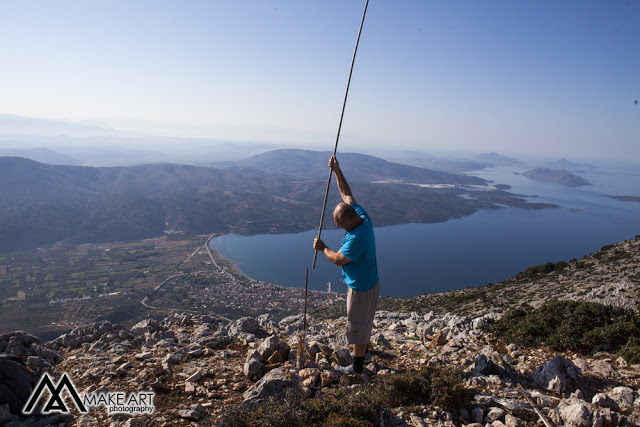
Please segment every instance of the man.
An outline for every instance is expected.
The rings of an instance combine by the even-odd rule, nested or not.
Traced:
[[[341,267],[344,282],[348,285],[347,302],[347,328],[346,333],[348,344],[353,345],[354,361],[352,368],[355,372],[362,373],[365,355],[369,342],[379,295],[379,280],[377,268],[375,240],[372,221],[362,207],[356,203],[349,186],[340,168],[336,156],[331,156],[329,166],[335,175],[338,187],[344,203],[338,204],[334,210],[333,217],[337,226],[346,230],[341,248],[336,252],[327,247],[325,243],[316,237],[314,241],[314,249],[324,254],[328,260]]]

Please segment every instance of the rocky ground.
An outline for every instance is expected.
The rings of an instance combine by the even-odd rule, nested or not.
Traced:
[[[0,421],[9,426],[75,425],[79,426],[184,425],[210,425],[227,409],[245,402],[257,402],[292,388],[309,397],[327,387],[351,386],[354,391],[377,376],[417,369],[423,366],[457,366],[465,372],[464,385],[475,394],[473,403],[462,411],[459,418],[436,407],[389,408],[380,414],[381,425],[502,426],[549,425],[600,426],[640,425],[640,365],[629,366],[622,360],[605,353],[588,358],[575,354],[559,354],[541,349],[522,348],[495,340],[480,329],[486,319],[449,315],[379,312],[376,317],[371,361],[366,365],[366,375],[341,375],[333,368],[351,363],[351,357],[343,338],[344,319],[309,323],[305,346],[306,360],[300,370],[296,365],[298,334],[303,325],[301,316],[288,317],[278,322],[271,315],[227,321],[205,316],[173,315],[161,321],[146,320],[128,329],[105,322],[72,331],[46,344],[23,332],[0,336],[0,350],[18,356],[35,372],[46,370],[68,374],[79,392],[122,391],[155,391],[154,410],[152,415],[132,416],[122,414],[108,415],[104,408],[93,409],[87,414],[59,415],[24,418],[9,414],[7,404],[0,411]]]
[[[543,348],[524,348],[497,340],[482,329],[488,318],[498,318],[506,309],[527,300],[536,306],[551,298],[582,299],[637,309],[638,280],[640,276],[640,238],[603,248],[600,252],[551,271],[528,273],[505,282],[484,288],[401,300],[396,311],[379,311],[376,316],[371,353],[364,375],[342,375],[335,369],[352,363],[344,336],[345,318],[308,321],[303,363],[296,362],[296,350],[303,323],[302,315],[278,320],[269,314],[232,320],[216,317],[176,313],[162,320],[145,320],[128,329],[105,321],[76,329],[48,343],[21,331],[0,336],[0,353],[12,354],[12,360],[0,356],[0,368],[8,366],[26,381],[38,378],[44,372],[51,372],[56,379],[66,372],[80,393],[154,391],[154,413],[145,415],[108,414],[104,407],[94,408],[84,415],[73,409],[70,415],[17,416],[14,405],[0,405],[0,425],[15,426],[63,425],[67,426],[198,425],[220,424],[220,415],[241,404],[254,404],[292,389],[309,398],[336,387],[350,387],[354,393],[379,377],[419,369],[426,366],[455,367],[464,372],[464,384],[474,398],[458,415],[433,406],[389,407],[379,413],[379,426],[445,426],[601,426],[640,425],[640,365],[628,365],[622,358],[603,352],[590,356],[572,353],[559,353]],[[4,387],[8,378],[0,376],[0,396],[10,391],[24,400],[28,397],[19,387]],[[425,311],[426,303],[442,302],[438,312]],[[457,310],[444,310],[453,305]]]

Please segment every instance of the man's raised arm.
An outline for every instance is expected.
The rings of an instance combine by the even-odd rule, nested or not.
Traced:
[[[350,188],[340,168],[337,160],[335,155],[330,158],[329,163],[329,167],[332,168],[334,175],[335,173],[338,188],[343,199],[344,203],[351,205],[356,202],[353,196]]]

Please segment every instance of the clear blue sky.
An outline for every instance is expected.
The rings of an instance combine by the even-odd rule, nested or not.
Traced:
[[[0,114],[94,122],[141,134],[283,141],[303,148],[312,144],[333,147],[347,76],[364,1],[238,0],[176,1],[82,0],[30,1],[0,0]],[[370,0],[342,131],[341,147],[348,151],[366,151],[366,147],[400,147],[427,151],[449,149],[514,153],[544,151],[562,156],[640,157],[640,85],[640,0],[548,0],[536,1],[500,0]]]

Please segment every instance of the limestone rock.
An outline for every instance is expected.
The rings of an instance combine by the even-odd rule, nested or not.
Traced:
[[[616,369],[609,363],[605,361],[601,360],[596,360],[590,364],[590,373],[594,374],[602,378],[609,379],[613,379],[621,377]]]
[[[598,393],[592,397],[591,405],[595,405],[601,408],[608,408],[613,409],[617,411],[620,409],[616,401],[604,393]]]
[[[525,427],[526,423],[520,419],[510,414],[506,414],[505,417],[505,426],[508,427]]]
[[[592,424],[592,409],[590,404],[580,399],[574,397],[563,401],[558,405],[559,412],[565,426],[570,427],[590,427]]]
[[[281,395],[287,390],[296,387],[300,384],[301,379],[295,370],[284,367],[280,367],[269,372],[261,379],[244,393],[244,403],[251,404],[257,403],[270,396]]]
[[[242,333],[255,335],[258,332],[262,330],[259,323],[254,318],[248,317],[243,317],[229,324],[227,329],[229,336],[233,337],[237,337]]]
[[[261,378],[264,373],[264,368],[263,359],[258,349],[250,351],[247,357],[244,366],[243,370],[244,374],[247,378],[257,380]]]
[[[619,414],[615,412],[608,408],[598,410],[594,411],[592,418],[592,426],[615,427],[621,425],[621,418]]]
[[[348,349],[342,348],[337,350],[332,354],[331,359],[341,366],[350,366],[353,362],[353,357]]]
[[[608,394],[619,406],[621,408],[632,408],[634,401],[634,392],[631,388],[623,386],[619,386],[611,390]]]
[[[480,352],[473,365],[467,369],[471,376],[485,376],[496,375],[505,378],[512,378],[518,376],[517,372],[503,359],[503,357],[490,346],[485,346]]]
[[[257,350],[263,359],[268,359],[278,348],[279,344],[279,340],[277,336],[271,335],[264,340],[260,345]]]
[[[142,335],[148,332],[152,333],[158,330],[160,326],[159,322],[154,319],[147,319],[142,321],[131,327],[130,331],[137,335]]]
[[[557,355],[545,365],[536,369],[530,377],[530,381],[535,387],[560,393],[569,392],[578,388],[584,381],[581,371],[570,361],[559,355]]]
[[[278,323],[276,318],[271,314],[269,313],[259,315],[256,319],[259,324],[262,328],[273,328],[277,327]]]
[[[484,418],[484,422],[487,423],[493,423],[493,422],[498,420],[505,416],[505,412],[504,410],[500,408],[494,407],[495,408],[491,408]]]

